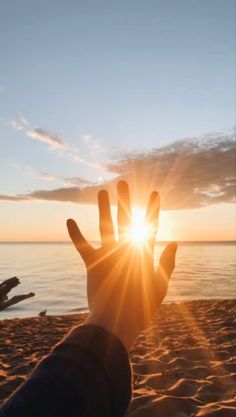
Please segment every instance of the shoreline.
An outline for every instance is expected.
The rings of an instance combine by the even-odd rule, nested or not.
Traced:
[[[227,301],[231,301],[236,300],[236,296],[234,296],[226,298],[225,297],[205,298],[191,298],[172,300],[168,300],[168,299],[162,302],[162,305],[176,305],[188,303],[203,302],[210,302]],[[89,307],[79,307],[67,311],[62,313],[54,313],[50,314],[50,311],[46,313],[45,317],[56,317],[75,316],[79,316],[85,314],[89,314]],[[5,320],[15,320],[34,319],[39,317],[39,313],[35,315],[20,316],[8,317],[1,317],[1,316],[6,315],[8,311],[11,312],[16,309],[11,307],[8,310],[8,308],[4,310],[0,311],[0,319],[0,323]],[[17,309],[19,308],[19,304],[16,308]],[[22,309],[21,312],[22,314]]]
[[[176,416],[225,416],[230,417],[236,414],[236,299],[215,299],[213,300],[201,300],[164,304],[160,308],[159,312],[148,329],[140,335],[130,353],[130,358],[133,370],[134,389],[132,402],[126,415],[134,417]],[[81,313],[50,316],[7,319],[0,320],[0,403],[12,393],[27,377],[29,373],[43,356],[47,354],[54,345],[61,340],[74,325],[82,324],[88,313]]]

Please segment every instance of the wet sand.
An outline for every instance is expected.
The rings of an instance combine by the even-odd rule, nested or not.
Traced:
[[[134,417],[171,417],[200,416],[231,417],[236,416],[236,300],[212,300],[208,301],[195,301],[161,306],[159,313],[148,330],[141,334],[130,354],[133,370],[133,376],[134,386],[133,399],[126,415]],[[75,314],[77,315],[50,316],[8,320],[0,320],[0,403],[11,394],[20,383],[24,381],[36,364],[69,330],[73,326],[84,321],[86,314]]]

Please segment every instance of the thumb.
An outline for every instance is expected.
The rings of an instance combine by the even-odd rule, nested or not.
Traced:
[[[171,243],[167,245],[162,254],[160,258],[159,267],[164,273],[165,271],[165,276],[166,274],[169,280],[175,267],[175,258],[177,249],[177,245],[175,242],[171,242]]]

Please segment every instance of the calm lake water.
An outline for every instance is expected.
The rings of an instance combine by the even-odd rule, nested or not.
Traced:
[[[81,259],[71,243],[1,243],[0,248],[0,281],[13,276],[18,276],[22,283],[12,291],[12,295],[34,291],[36,296],[17,305],[0,312],[0,319],[16,317],[34,316],[46,308],[48,314],[65,314],[87,309],[86,290],[86,281],[85,268]],[[176,269],[171,280],[166,302],[185,300],[217,298],[236,298],[236,246],[232,243],[182,243],[178,246]],[[157,245],[156,250],[156,262],[160,252],[164,245]]]

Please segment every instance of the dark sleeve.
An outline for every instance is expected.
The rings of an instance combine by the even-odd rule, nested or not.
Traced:
[[[99,417],[114,417],[123,416],[131,398],[131,372],[127,353],[121,342],[112,334],[100,327],[91,325],[85,325],[77,327],[40,362],[30,376],[6,402],[0,410],[0,417]]]

